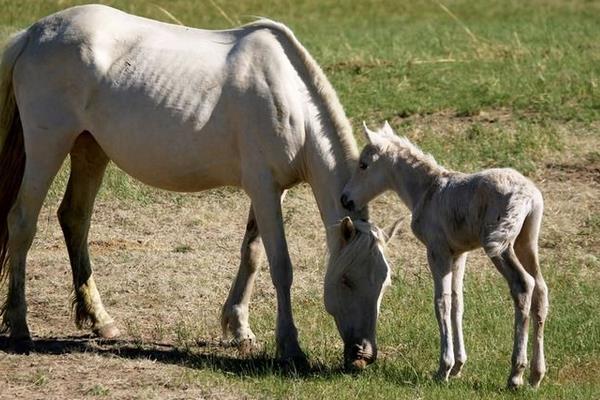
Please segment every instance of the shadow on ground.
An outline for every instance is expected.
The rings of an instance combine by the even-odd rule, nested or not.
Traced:
[[[217,342],[199,341],[196,346],[188,348],[180,348],[171,344],[142,342],[130,340],[103,340],[88,335],[78,336],[34,338],[31,355],[40,354],[52,355],[86,353],[90,353],[134,360],[150,360],[168,364],[179,365],[197,369],[211,369],[241,376],[255,376],[278,375],[299,378],[338,376],[345,373],[341,366],[337,367],[332,367],[316,361],[294,363],[284,362],[274,358],[263,352],[259,352],[249,357],[239,357],[235,348],[230,345]],[[8,336],[0,336],[0,351],[10,352],[9,340]]]

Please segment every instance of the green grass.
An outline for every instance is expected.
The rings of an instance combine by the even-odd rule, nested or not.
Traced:
[[[302,327],[310,327],[310,334],[302,334],[303,344],[311,353],[312,371],[304,373],[286,373],[271,362],[260,357],[242,367],[231,362],[207,361],[203,358],[190,362],[195,368],[185,379],[221,379],[228,384],[240,385],[259,397],[311,399],[320,398],[353,399],[362,396],[375,399],[403,398],[446,399],[508,398],[531,399],[595,399],[600,393],[600,383],[597,376],[600,350],[600,319],[588,317],[594,315],[600,304],[600,297],[596,295],[599,285],[571,273],[569,269],[582,269],[576,265],[565,265],[565,269],[547,269],[546,279],[551,290],[551,313],[547,322],[546,353],[549,368],[547,378],[537,392],[527,388],[516,393],[505,390],[512,344],[512,328],[513,310],[506,283],[493,269],[490,263],[489,270],[466,275],[465,338],[469,358],[462,377],[447,384],[439,384],[432,380],[438,357],[438,336],[432,302],[432,282],[424,266],[418,279],[401,279],[402,272],[398,270],[392,287],[385,297],[378,334],[382,359],[358,376],[340,372],[339,349],[331,345],[338,342],[336,329],[318,301],[296,304],[296,316]],[[259,331],[272,329],[272,312],[266,311],[254,315],[253,322]],[[569,262],[564,259],[543,259],[542,263],[547,266]],[[270,341],[266,346],[266,354],[273,354],[274,344]]]
[[[369,1],[339,1],[329,0],[217,2],[226,14],[227,18],[209,1],[116,1],[103,2],[147,17],[170,21],[155,4],[161,5],[186,25],[209,28],[226,28],[259,14],[286,22],[325,69],[356,128],[363,119],[378,124],[385,119],[392,120],[400,133],[410,136],[450,168],[470,170],[494,166],[512,166],[526,173],[543,173],[545,161],[566,151],[573,135],[598,134],[592,125],[600,116],[600,4],[592,1],[445,1],[451,15],[434,1],[414,2],[393,0]],[[504,390],[512,343],[512,306],[505,283],[493,269],[477,272],[467,269],[465,340],[470,355],[462,378],[447,385],[434,383],[431,378],[438,358],[438,337],[432,302],[432,282],[424,265],[413,277],[402,270],[405,259],[397,260],[394,285],[384,298],[378,336],[383,359],[358,376],[340,372],[340,340],[331,318],[324,313],[318,287],[314,297],[295,299],[295,313],[304,347],[310,354],[313,370],[299,374],[286,374],[268,357],[242,363],[194,358],[194,347],[183,346],[191,355],[189,367],[180,379],[184,382],[203,382],[207,385],[228,385],[256,397],[311,398],[381,398],[466,399],[493,398],[587,399],[600,397],[600,295],[598,251],[600,220],[597,202],[592,204],[578,236],[559,239],[565,250],[552,252],[542,259],[550,289],[551,303],[547,340],[548,376],[539,391],[525,389],[513,394]],[[47,14],[81,1],[0,0],[0,34],[5,36]],[[110,167],[99,199],[115,198],[147,204],[156,200],[185,201],[183,196],[150,190]],[[440,114],[447,120],[467,120],[463,129],[442,135],[435,129],[423,129],[415,119]],[[271,333],[274,326],[273,304],[254,306],[251,321],[256,332]],[[510,116],[510,125],[467,121],[487,110],[505,110]],[[59,198],[68,176],[68,164],[60,173],[49,197]],[[111,396],[108,388],[98,384],[87,391],[92,396]],[[183,325],[178,333],[183,343],[195,335]],[[598,150],[590,148],[585,163],[598,163]],[[265,355],[274,354],[274,342],[266,340]],[[183,244],[172,251],[186,254],[191,248]],[[223,191],[205,195],[217,202]],[[575,123],[575,132],[560,128]]]

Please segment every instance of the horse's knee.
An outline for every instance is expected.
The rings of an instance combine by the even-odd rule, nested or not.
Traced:
[[[26,215],[25,210],[18,204],[12,208],[7,217],[7,221],[9,237],[9,248],[13,250],[19,249],[22,245],[27,248],[30,246],[36,231],[36,221]]]

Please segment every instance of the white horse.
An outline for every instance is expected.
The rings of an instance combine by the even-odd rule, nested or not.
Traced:
[[[241,252],[241,264],[222,312],[222,327],[239,343],[253,342],[255,337],[248,323],[248,306],[264,244],[277,297],[276,339],[279,357],[288,360],[304,360],[292,314],[291,300],[292,268],[285,238],[280,201],[284,190],[303,180],[311,185],[325,226],[330,257],[325,282],[325,309],[333,315],[345,345],[345,361],[361,368],[376,358],[375,329],[380,298],[389,280],[389,268],[382,251],[382,237],[378,229],[367,222],[367,211],[347,213],[338,202],[358,155],[350,125],[334,91],[318,65],[286,26],[265,19],[233,30],[209,31],[162,23],[130,15],[105,6],[91,5],[71,8],[44,18],[16,35],[6,48],[1,65],[0,194],[0,264],[9,275],[8,298],[2,312],[13,350],[28,351],[32,342],[27,324],[24,285],[26,255],[34,237],[38,213],[52,181],[68,153],[71,157],[71,175],[58,215],[65,236],[73,273],[76,320],[79,325],[88,322],[97,335],[108,338],[119,334],[113,320],[105,310],[94,282],[88,253],[87,238],[93,204],[109,159],[135,178],[155,187],[182,192],[199,191],[223,185],[241,186],[252,200]]]
[[[449,171],[438,165],[431,156],[425,154],[407,139],[396,136],[387,122],[379,132],[372,132],[365,126],[365,132],[369,143],[360,154],[358,168],[344,190],[341,201],[348,210],[359,209],[385,190],[394,190],[412,213],[411,227],[416,237],[427,246],[428,261],[434,279],[435,293],[435,310],[441,338],[441,351],[437,378],[446,381],[449,375],[459,375],[466,360],[462,328],[463,304],[463,280],[467,251],[482,247],[509,284],[515,307],[515,326],[511,373],[508,382],[509,387],[517,387],[523,384],[522,376],[527,363],[527,342],[530,307],[534,323],[534,339],[530,381],[533,387],[538,387],[546,371],[543,345],[544,325],[548,308],[547,288],[540,269],[538,258],[538,240],[543,210],[542,195],[532,182],[513,169],[491,169],[472,174]]]

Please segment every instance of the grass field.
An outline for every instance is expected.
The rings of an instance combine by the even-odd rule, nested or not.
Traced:
[[[337,91],[357,132],[362,119],[376,125],[387,119],[398,132],[412,138],[449,168],[471,171],[490,166],[513,166],[531,177],[543,191],[546,205],[541,241],[541,263],[549,287],[551,307],[546,332],[548,374],[539,390],[505,391],[510,363],[513,311],[507,285],[479,250],[469,257],[465,287],[465,339],[469,357],[461,378],[442,385],[431,380],[438,360],[438,336],[432,301],[432,286],[424,249],[410,233],[408,211],[390,194],[373,201],[372,218],[382,227],[404,215],[403,233],[390,244],[386,254],[393,267],[393,284],[384,297],[378,331],[380,360],[358,376],[341,371],[342,342],[321,301],[325,251],[324,234],[312,194],[304,184],[289,192],[284,208],[288,240],[295,269],[294,306],[302,346],[310,356],[310,370],[287,373],[274,361],[274,293],[266,270],[259,277],[251,311],[251,324],[263,347],[253,358],[242,359],[220,341],[219,311],[237,267],[249,201],[241,191],[225,188],[197,194],[173,194],[144,187],[111,166],[96,207],[89,241],[96,278],[106,306],[124,333],[119,341],[99,342],[76,330],[70,314],[69,299],[71,278],[67,255],[55,214],[68,174],[68,164],[57,178],[39,219],[38,234],[29,256],[27,288],[30,326],[35,336],[37,352],[25,357],[0,351],[0,398],[158,398],[362,398],[477,399],[481,398],[556,399],[600,399],[600,23],[600,2],[579,0],[484,1],[354,1],[312,0],[288,1],[105,1],[129,12],[171,22],[164,10],[188,26],[225,29],[260,14],[287,23],[323,67]],[[47,14],[82,1],[0,0],[0,34],[4,37]]]

